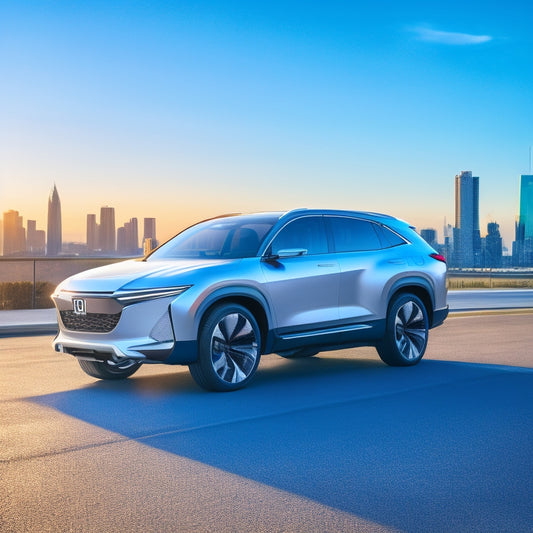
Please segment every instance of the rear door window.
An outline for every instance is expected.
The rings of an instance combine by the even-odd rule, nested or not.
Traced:
[[[360,219],[344,217],[328,217],[336,252],[351,252],[377,250],[383,248],[375,226],[372,222]]]

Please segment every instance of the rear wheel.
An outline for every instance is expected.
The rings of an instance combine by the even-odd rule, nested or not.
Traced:
[[[135,373],[140,368],[141,363],[129,360],[119,363],[115,363],[111,361],[91,361],[80,359],[79,358],[78,363],[85,373],[93,377],[101,379],[114,380],[124,379]]]
[[[422,301],[413,294],[407,293],[400,295],[393,300],[389,308],[384,339],[377,346],[377,350],[381,359],[387,364],[393,366],[410,366],[416,364],[422,359],[427,345],[429,324],[427,311]]]
[[[260,360],[261,337],[259,328],[254,316],[249,310],[239,304],[224,304],[213,309],[209,314],[199,330],[199,351],[197,363],[189,365],[190,374],[200,386],[208,390],[219,391],[232,391],[246,386],[254,375]]]

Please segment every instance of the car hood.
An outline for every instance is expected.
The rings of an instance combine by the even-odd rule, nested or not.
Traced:
[[[85,271],[65,279],[56,289],[77,292],[94,292],[111,293],[120,289],[132,290],[168,287],[187,284],[187,279],[182,275],[191,271],[195,271],[226,263],[234,262],[236,260],[219,260],[215,261],[203,260],[177,260],[149,261],[130,260]]]

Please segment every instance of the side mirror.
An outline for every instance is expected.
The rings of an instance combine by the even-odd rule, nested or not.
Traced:
[[[279,250],[277,254],[263,255],[262,260],[266,262],[275,261],[282,259],[292,258],[302,256],[307,254],[307,249],[299,248],[292,248],[288,249],[283,249]]]
[[[279,250],[277,254],[276,254],[278,259],[282,259],[291,258],[302,256],[307,254],[307,249],[299,248],[292,248],[288,249],[285,249]]]

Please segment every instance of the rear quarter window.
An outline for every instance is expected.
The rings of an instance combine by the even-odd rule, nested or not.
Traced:
[[[383,242],[384,247],[393,247],[401,245],[406,244],[405,240],[397,234],[388,228],[384,226],[377,226],[381,239]]]

